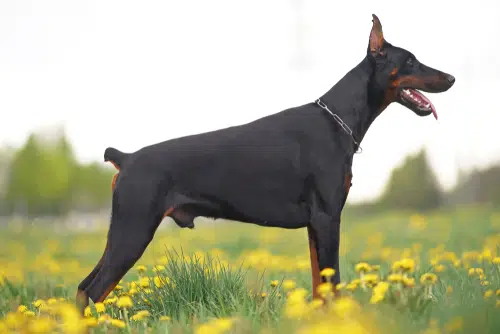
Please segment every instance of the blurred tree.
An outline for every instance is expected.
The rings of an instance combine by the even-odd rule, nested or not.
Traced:
[[[383,194],[380,199],[379,204],[385,208],[391,209],[427,210],[439,207],[441,203],[441,192],[436,178],[432,171],[426,156],[425,150],[422,150],[416,154],[408,156],[405,160],[402,165],[394,169]]]
[[[493,204],[500,205],[500,165],[495,165],[482,169],[474,169],[468,173],[462,172],[459,173],[456,186],[447,194],[447,199],[446,204],[450,205],[471,204],[479,203],[484,204]]]
[[[24,146],[14,154],[7,178],[4,204],[7,212],[30,216],[41,215],[60,215],[74,209],[96,210],[108,206],[110,199],[110,183],[112,176],[112,170],[93,164],[81,166],[76,160],[71,145],[63,134],[53,143],[44,143],[34,135],[30,135]]]

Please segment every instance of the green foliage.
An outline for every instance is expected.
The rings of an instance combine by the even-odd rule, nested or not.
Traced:
[[[380,204],[385,208],[392,209],[402,209],[427,210],[437,208],[441,203],[441,192],[436,178],[431,169],[424,150],[422,150],[415,155],[411,155],[407,157],[402,165],[394,169],[387,185],[385,191],[380,200]]]
[[[495,165],[484,169],[477,169],[467,173],[460,173],[456,187],[447,195],[447,205],[455,205],[476,203],[500,205],[500,165]]]
[[[45,143],[34,135],[30,135],[23,147],[14,153],[5,181],[4,210],[8,213],[16,213],[29,216],[42,215],[61,215],[74,208],[87,209],[96,209],[106,206],[109,200],[109,183],[113,173],[96,164],[80,165],[75,159],[72,148],[65,136],[60,137],[54,144]]]

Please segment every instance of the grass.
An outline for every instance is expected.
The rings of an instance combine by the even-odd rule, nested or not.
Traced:
[[[491,208],[469,207],[420,215],[411,213],[395,212],[366,217],[344,216],[341,234],[341,299],[332,299],[328,283],[322,286],[325,304],[312,300],[306,230],[284,230],[222,221],[198,223],[195,230],[182,230],[170,224],[163,227],[141,259],[103,304],[90,307],[86,318],[80,319],[73,306],[76,286],[88,274],[102,254],[106,230],[92,231],[73,231],[47,226],[14,222],[2,228],[0,236],[0,332],[83,332],[88,329],[96,333],[110,332],[221,333],[419,333],[498,333],[500,329],[500,213]]]

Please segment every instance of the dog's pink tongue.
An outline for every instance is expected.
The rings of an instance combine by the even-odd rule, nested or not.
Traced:
[[[418,96],[421,100],[428,104],[436,120],[438,119],[438,117],[435,106],[433,104],[425,95],[420,92],[416,90],[412,90],[413,94]]]
[[[438,116],[436,110],[436,109],[431,101],[429,101],[430,105],[430,107],[434,116],[436,120],[438,120]]]

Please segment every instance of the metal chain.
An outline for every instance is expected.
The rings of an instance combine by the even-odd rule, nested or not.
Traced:
[[[316,102],[321,108],[325,110],[332,115],[334,119],[341,127],[351,138],[353,142],[357,147],[357,149],[355,153],[361,153],[362,149],[358,142],[355,139],[353,135],[353,131],[351,129],[338,115],[334,113],[329,109],[327,105],[318,98]]]

